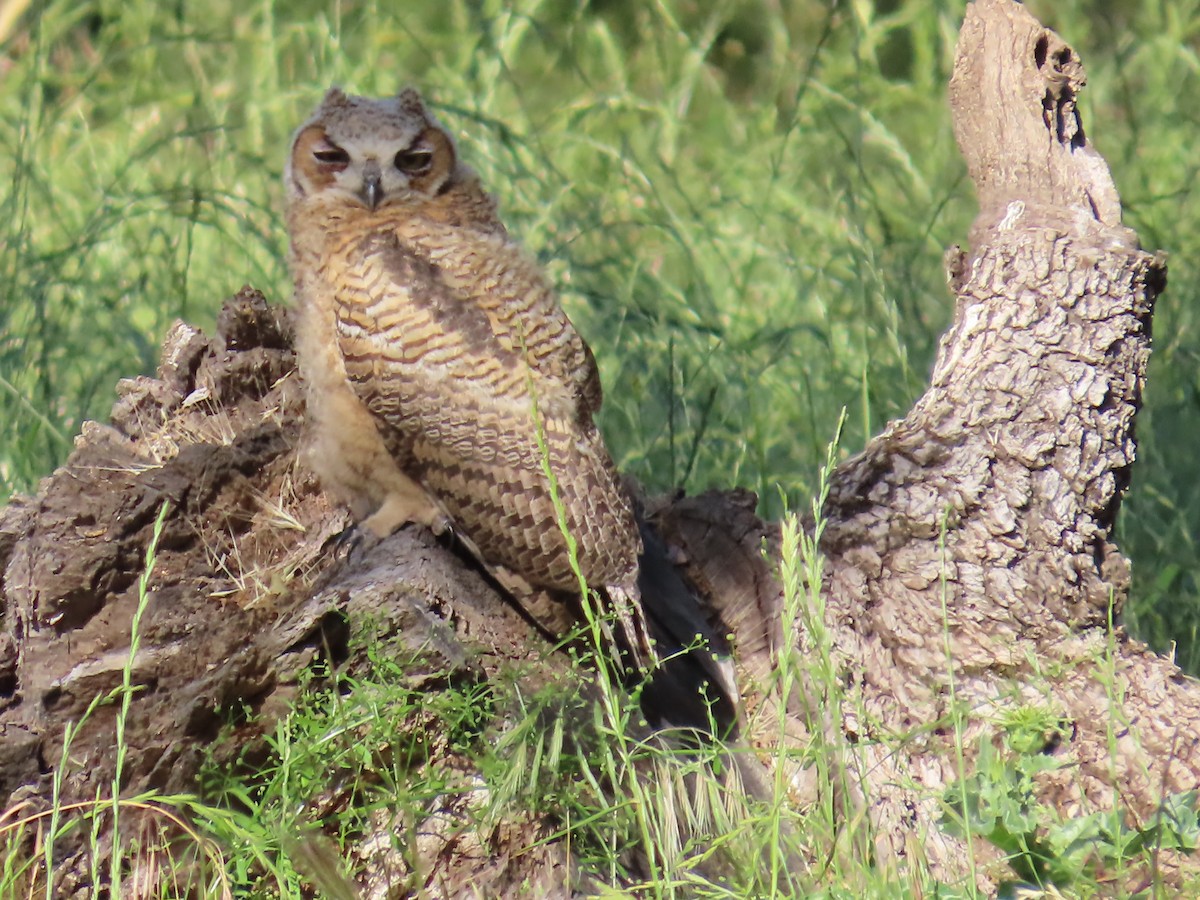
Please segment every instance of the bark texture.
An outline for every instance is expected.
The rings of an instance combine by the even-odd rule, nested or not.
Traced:
[[[941,343],[929,389],[905,419],[892,423],[859,455],[836,470],[826,506],[827,610],[834,651],[849,686],[841,717],[885,859],[923,851],[945,873],[961,868],[963,846],[948,840],[910,846],[912,833],[937,835],[935,789],[955,779],[951,698],[970,710],[964,737],[968,748],[992,733],[1005,711],[1028,705],[1050,710],[1064,723],[1065,735],[1046,750],[1072,763],[1041,784],[1051,805],[1069,814],[1110,806],[1116,785],[1134,818],[1146,822],[1164,794],[1194,787],[1200,756],[1196,683],[1107,625],[1118,620],[1129,587],[1128,563],[1109,539],[1135,454],[1133,427],[1146,375],[1153,303],[1165,285],[1165,260],[1139,250],[1134,233],[1120,225],[1120,207],[1108,169],[1086,138],[1074,101],[1085,77],[1075,53],[1018,4],[1001,0],[978,0],[967,9],[950,85],[957,138],[981,200],[969,252],[961,262],[954,321]],[[871,738],[915,733],[905,754]],[[1110,751],[1112,722],[1129,722]]]
[[[138,689],[126,728],[129,751],[122,770],[125,793],[193,791],[200,763],[220,731],[216,763],[233,765],[244,750],[256,747],[295,697],[302,673],[321,660],[351,675],[365,662],[350,649],[351,623],[371,622],[377,640],[393,655],[418,660],[410,673],[415,687],[434,690],[450,681],[487,680],[503,665],[529,671],[529,689],[572,673],[502,595],[423,529],[405,528],[364,552],[337,543],[349,517],[329,503],[295,454],[303,416],[287,310],[270,307],[259,292],[246,288],[224,306],[214,340],[179,322],[166,339],[158,375],[122,381],[109,425],[87,423],[67,463],[40,484],[36,497],[15,499],[0,519],[5,636],[0,672],[0,795],[32,812],[48,804],[68,725],[85,722],[72,739],[60,799],[67,805],[106,795],[115,771],[115,704],[87,711],[94,698],[121,686],[142,571],[158,511],[168,502],[131,679]],[[430,807],[414,862],[404,866],[364,840],[360,862],[382,880],[411,885],[419,878],[432,896],[463,897],[466,885],[481,885],[486,895],[504,895],[522,883],[564,886],[564,853],[554,844],[521,857],[518,867],[496,863],[544,837],[542,821],[504,822],[485,835],[456,833],[480,799],[456,795]],[[84,844],[69,840],[59,842],[59,896],[90,895]],[[443,747],[442,764],[465,766]],[[126,830],[154,827],[133,817]]]
[[[953,325],[941,342],[929,389],[911,411],[833,473],[824,511],[823,635],[783,622],[782,590],[760,547],[779,549],[778,529],[754,517],[754,497],[736,492],[665,501],[651,511],[734,642],[753,745],[804,744],[820,732],[844,775],[846,814],[862,813],[879,863],[900,869],[917,856],[950,882],[968,872],[966,845],[939,828],[941,790],[959,776],[956,741],[973,752],[1013,710],[1036,707],[1060,723],[1043,750],[1069,764],[1039,777],[1040,797],[1068,817],[1120,803],[1135,825],[1151,821],[1163,797],[1200,782],[1200,688],[1116,627],[1128,588],[1128,563],[1110,539],[1135,453],[1133,427],[1145,380],[1153,303],[1165,285],[1165,261],[1138,248],[1135,235],[1120,224],[1120,204],[1108,170],[1086,136],[1074,102],[1085,76],[1074,51],[1012,0],[976,0],[967,9],[950,89],[956,132],[980,199],[969,250],[947,260],[957,298]],[[0,601],[0,798],[44,804],[60,757],[64,727],[121,680],[145,551],[160,504],[170,502],[136,664],[126,790],[190,788],[203,749],[225,722],[238,722],[237,740],[251,742],[283,711],[301,672],[321,656],[352,667],[348,622],[371,616],[385,639],[422,656],[439,676],[483,680],[516,661],[537,681],[575,677],[517,612],[464,562],[419,529],[404,529],[363,555],[336,553],[332,540],[347,524],[295,458],[302,415],[287,315],[247,289],[226,306],[214,340],[181,323],[168,336],[158,376],[121,382],[110,426],[88,423],[68,463],[0,516]],[[567,882],[565,850],[554,842],[511,860],[504,852],[544,837],[546,823],[529,820],[465,837],[434,828],[421,853],[429,896],[454,896],[468,883],[489,896],[517,895],[525,878],[551,896]],[[806,685],[787,701],[793,725],[783,737],[766,724],[781,701],[771,673],[796,633],[803,652],[826,646],[844,689],[832,697]],[[88,800],[112,778],[112,707],[103,707],[74,739],[63,799]],[[788,772],[798,805],[819,800],[812,774]],[[1168,880],[1188,879],[1194,862],[1161,856]],[[977,873],[983,888],[994,887],[1000,863]],[[464,811],[430,810],[432,822]]]

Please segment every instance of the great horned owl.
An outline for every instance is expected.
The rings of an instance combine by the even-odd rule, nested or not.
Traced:
[[[307,389],[311,463],[325,486],[381,537],[407,521],[453,530],[487,564],[537,587],[580,594],[580,578],[605,595],[621,626],[624,645],[641,661],[654,657],[638,593],[643,541],[632,507],[593,419],[602,401],[595,361],[539,269],[509,237],[476,174],[459,161],[454,142],[411,88],[381,101],[347,95],[334,87],[295,135],[286,172],[287,216],[299,317],[297,348]],[[574,573],[565,531],[574,544],[580,576]]]
[[[694,595],[667,561],[665,547],[647,524],[638,520],[593,420],[602,400],[596,362],[537,267],[509,237],[477,175],[458,160],[454,142],[412,88],[384,100],[348,96],[335,87],[295,135],[286,173],[293,273],[299,310],[298,353],[307,388],[311,441],[308,457],[324,485],[380,536],[410,521],[453,532],[526,604],[526,610],[552,633],[564,630],[544,619],[529,587],[581,596],[581,580],[600,592],[620,626],[620,644],[640,666],[665,657],[641,695],[661,720],[704,728],[714,714],[724,728],[736,719],[737,695],[730,665],[695,645],[696,635],[718,644]]]

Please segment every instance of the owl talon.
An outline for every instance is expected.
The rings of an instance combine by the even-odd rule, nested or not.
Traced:
[[[347,562],[356,557],[360,558],[376,546],[382,540],[361,522],[357,522],[349,525],[332,539],[331,547],[334,557],[340,561]]]
[[[329,541],[329,547],[335,559],[344,560],[350,556],[354,548],[361,539],[362,531],[359,523],[350,523]]]

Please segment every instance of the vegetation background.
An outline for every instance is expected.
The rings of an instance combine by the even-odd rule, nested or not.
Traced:
[[[939,336],[952,318],[940,260],[947,245],[965,241],[975,204],[952,135],[945,93],[964,2],[760,0],[555,0],[371,3],[112,0],[6,0],[0,13],[0,496],[28,490],[66,456],[83,418],[106,418],[117,379],[153,370],[160,340],[175,317],[209,328],[223,299],[248,282],[280,302],[289,298],[281,177],[290,134],[334,82],[353,92],[382,95],[410,83],[420,86],[500,201],[505,220],[559,284],[567,310],[597,354],[606,390],[602,425],[619,464],[654,489],[744,485],[758,490],[764,515],[808,505],[843,407],[849,411],[841,452],[852,453],[922,393]],[[1113,169],[1130,224],[1146,246],[1171,252],[1171,287],[1160,305],[1137,463],[1118,541],[1135,562],[1129,620],[1137,633],[1200,673],[1200,334],[1197,324],[1200,205],[1192,200],[1200,152],[1200,0],[1033,0],[1027,5],[1082,53],[1091,80],[1081,104],[1090,135]]]
[[[607,389],[603,426],[620,464],[654,488],[746,485],[759,490],[767,515],[806,497],[843,405],[850,413],[844,448],[851,452],[919,395],[951,306],[941,275],[941,250],[964,238],[974,205],[952,137],[945,94],[962,3],[580,2],[369,4],[135,3],[49,2],[15,17],[19,3],[5,6],[0,123],[4,172],[0,356],[0,491],[27,490],[67,453],[82,418],[106,416],[116,379],[153,369],[159,339],[176,316],[209,327],[222,299],[248,281],[281,301],[288,297],[280,176],[290,133],[332,82],[359,93],[384,94],[411,82],[425,89],[501,202],[507,220],[560,284],[569,312],[598,353]],[[1123,544],[1136,560],[1134,621],[1157,644],[1176,638],[1183,661],[1195,668],[1200,460],[1188,451],[1199,431],[1195,312],[1197,112],[1179,99],[1196,95],[1200,3],[1031,3],[1083,53],[1090,77],[1084,116],[1116,175],[1130,223],[1146,245],[1173,253],[1171,290],[1157,316],[1155,354],[1134,485],[1123,520]]]
[[[29,489],[66,455],[83,418],[107,416],[116,379],[153,370],[159,341],[176,316],[209,328],[222,299],[248,281],[281,302],[289,297],[280,176],[291,132],[333,82],[357,93],[385,94],[411,82],[425,90],[499,199],[507,221],[559,283],[568,312],[597,352],[607,390],[602,425],[619,463],[654,489],[744,485],[757,489],[767,516],[806,499],[842,407],[850,411],[842,449],[850,453],[922,392],[938,338],[952,315],[939,260],[945,246],[964,241],[974,202],[954,143],[945,95],[963,2],[759,0],[558,0],[359,3],[114,0],[7,0],[0,13],[0,498]],[[1171,287],[1156,318],[1156,343],[1132,489],[1121,522],[1121,544],[1135,561],[1130,623],[1159,649],[1175,641],[1181,664],[1200,672],[1200,454],[1200,334],[1196,327],[1200,203],[1193,202],[1200,142],[1198,91],[1200,1],[1041,0],[1029,6],[1082,53],[1091,83],[1081,101],[1088,128],[1112,167],[1132,226],[1147,246],[1172,253]]]

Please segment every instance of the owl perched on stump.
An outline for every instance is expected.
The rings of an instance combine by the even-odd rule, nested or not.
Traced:
[[[579,596],[582,582],[600,593],[618,626],[617,642],[640,666],[656,658],[642,600],[643,539],[632,506],[594,421],[603,396],[593,355],[574,328],[540,269],[508,235],[477,175],[459,160],[454,141],[411,88],[385,100],[351,96],[334,87],[295,135],[286,171],[287,217],[298,312],[297,351],[307,390],[309,429],[307,457],[326,489],[349,506],[365,527],[382,537],[409,521],[452,532],[502,581]],[[695,633],[707,633],[697,602],[683,589],[697,620]]]

